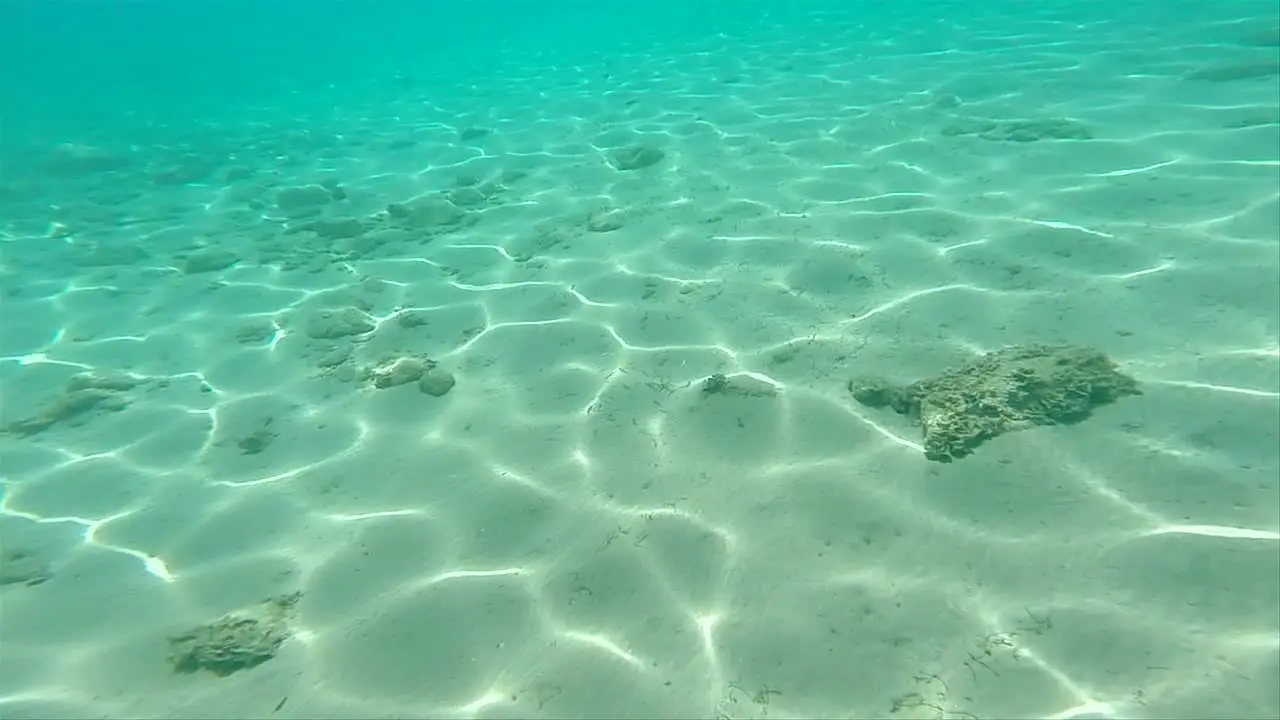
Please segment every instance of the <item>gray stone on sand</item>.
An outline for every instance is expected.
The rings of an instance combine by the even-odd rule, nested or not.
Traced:
[[[365,313],[354,307],[340,309],[330,309],[315,311],[308,316],[305,323],[304,331],[307,336],[314,339],[333,339],[366,334],[376,329],[376,323]]]
[[[221,248],[206,248],[194,252],[185,259],[183,266],[183,272],[188,275],[219,271],[227,268],[239,261],[239,255],[229,250]]]
[[[622,228],[624,224],[624,213],[620,210],[612,208],[607,208],[590,213],[586,222],[586,229],[591,232],[598,233],[607,233]]]
[[[238,344],[251,345],[262,344],[271,341],[276,335],[277,329],[273,322],[262,320],[248,322],[237,329],[233,337]]]
[[[339,346],[331,349],[325,352],[316,362],[316,366],[321,369],[332,369],[344,364],[350,357],[352,352],[350,347],[344,346]]]
[[[86,389],[94,389],[118,392],[125,392],[143,384],[144,380],[124,372],[83,372],[75,375],[68,379],[67,390],[76,391]]]
[[[330,189],[318,184],[282,188],[276,193],[276,206],[286,217],[300,217],[316,213],[334,200],[334,194]]]
[[[254,176],[255,172],[252,167],[241,165],[229,166],[222,172],[221,179],[224,183],[235,183],[250,179]]]
[[[243,455],[254,455],[259,454],[267,450],[278,436],[278,433],[272,430],[270,418],[266,423],[248,433],[239,439],[236,444]]]
[[[394,250],[397,245],[414,240],[414,234],[407,230],[396,228],[382,228],[351,237],[335,240],[334,249],[352,259],[363,257],[376,253]]]
[[[410,229],[423,230],[443,230],[462,224],[467,218],[467,212],[448,200],[438,197],[424,197],[401,203],[393,203],[387,206],[387,218],[394,225]]]
[[[385,389],[417,382],[421,392],[438,397],[448,393],[454,386],[455,380],[452,374],[440,368],[434,360],[423,356],[406,355],[386,358],[377,364],[364,369],[362,376],[376,388]]]
[[[436,397],[440,397],[450,392],[456,383],[456,379],[451,373],[437,367],[433,367],[422,376],[419,381],[419,388],[421,392]]]
[[[1025,143],[1049,140],[1085,140],[1092,139],[1093,135],[1087,127],[1078,121],[1064,118],[1013,120],[996,120],[980,118],[959,119],[944,127],[941,132],[945,136],[975,136],[988,141]]]
[[[354,238],[364,233],[366,226],[360,219],[351,217],[342,218],[327,218],[315,220],[299,226],[297,230],[311,231],[321,238],[332,240],[338,240]]]
[[[777,396],[777,387],[767,381],[748,375],[742,375],[728,376],[723,373],[716,373],[709,376],[702,382],[700,390],[703,397],[718,396],[725,396],[755,398],[765,398]]]
[[[446,195],[449,201],[460,207],[471,207],[482,206],[489,202],[489,196],[478,187],[460,187],[448,191]]]
[[[610,154],[610,163],[616,169],[624,171],[642,169],[656,164],[665,158],[665,152],[651,144],[639,144],[615,150]]]
[[[396,358],[373,367],[368,370],[369,379],[376,388],[383,389],[406,384],[417,381],[433,366],[432,361],[419,357],[407,356]]]
[[[403,328],[410,329],[424,326],[430,323],[428,317],[425,313],[410,311],[399,311],[395,317],[397,325]]]

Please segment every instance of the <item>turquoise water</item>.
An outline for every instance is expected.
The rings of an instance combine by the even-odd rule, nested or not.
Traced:
[[[1280,15],[1274,3],[645,3],[141,2],[0,2],[0,717],[1280,718]]]

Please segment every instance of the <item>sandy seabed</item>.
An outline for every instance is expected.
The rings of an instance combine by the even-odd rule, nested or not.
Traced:
[[[74,143],[44,149],[4,187],[0,538],[0,713],[7,717],[902,717],[1280,717],[1280,289],[1280,68],[1275,21],[1205,27],[1203,46],[1131,38],[1104,25],[1073,33],[1051,16],[940,51],[902,27],[860,44],[782,37],[750,45],[721,36],[679,55],[636,55],[606,84],[588,68],[511,67],[490,94],[358,109],[321,127],[208,127],[186,145],[140,148]],[[1079,423],[1008,432],[954,463],[926,460],[917,422],[856,403],[846,384],[860,374],[911,383],[1011,344],[1068,343],[1101,349],[1142,388]]]

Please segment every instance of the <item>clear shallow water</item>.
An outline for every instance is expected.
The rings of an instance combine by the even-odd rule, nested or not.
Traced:
[[[1280,597],[1280,20],[1272,4],[929,4],[843,8],[831,4],[576,6],[571,14],[528,3],[482,3],[429,12],[410,4],[82,3],[0,6],[0,426],[0,543],[0,698],[5,716],[708,717],[1277,717]],[[909,384],[1006,346],[1041,343],[1096,346],[1142,387],[1080,423],[1007,433],[952,464],[927,460],[918,423],[854,401],[847,381],[870,374]],[[231,614],[251,621],[230,675],[191,669],[192,630]]]

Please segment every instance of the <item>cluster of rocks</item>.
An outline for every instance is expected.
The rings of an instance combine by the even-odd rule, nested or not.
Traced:
[[[380,325],[365,310],[353,304],[344,307],[316,309],[304,315],[301,321],[302,332],[311,340],[317,341],[319,353],[313,363],[321,372],[351,381],[366,383],[376,389],[387,389],[416,382],[421,392],[436,397],[446,395],[456,385],[456,378],[429,356],[415,353],[385,353],[371,363],[363,364],[356,361],[356,351]],[[413,329],[421,326],[426,322],[420,315],[410,312],[400,312],[393,317],[400,329]]]
[[[383,389],[414,383],[422,393],[436,397],[440,397],[448,393],[456,383],[455,377],[449,372],[439,367],[435,360],[422,356],[406,355],[383,358],[380,362],[365,367],[361,372],[361,379],[371,384],[374,388]]]
[[[106,174],[116,179],[115,186],[145,187],[146,177],[163,184],[202,182],[227,185],[221,201],[229,206],[224,217],[233,221],[236,229],[187,239],[163,250],[155,243],[98,244],[83,225],[89,218],[81,218],[70,227],[55,223],[64,234],[75,235],[75,261],[82,266],[105,267],[153,262],[152,254],[167,256],[169,266],[186,275],[217,274],[244,262],[271,265],[282,270],[323,271],[334,263],[368,257],[387,257],[476,224],[485,209],[503,204],[511,191],[527,174],[515,168],[481,174],[460,170],[452,186],[388,204],[369,213],[368,199],[333,177],[318,177],[315,181],[296,185],[275,185],[272,174],[228,161],[234,156],[179,148],[169,160],[140,154],[135,150],[115,150],[86,145],[64,144],[45,152],[38,164],[49,176],[91,179]],[[665,161],[666,151],[641,138],[604,151],[603,161],[622,174],[640,171]],[[330,152],[343,144],[342,138],[307,135],[303,137],[264,137],[254,151],[277,156],[285,167],[298,152]],[[614,207],[590,213],[583,224],[588,232],[610,232],[623,226],[627,214]],[[466,125],[457,131],[460,143],[483,142],[494,131],[478,125]],[[101,219],[107,226],[118,227],[121,218],[105,215]],[[102,200],[103,211],[128,203]],[[407,149],[417,144],[406,140],[396,145]],[[224,241],[228,231],[235,241]]]
[[[101,181],[104,175],[123,185],[144,187],[148,173],[156,183],[222,182],[227,186],[221,197],[231,229],[194,236],[161,231],[153,243],[115,242],[111,233],[85,233],[82,228],[65,228],[76,264],[96,268],[156,264],[189,276],[216,275],[246,262],[272,265],[282,270],[322,270],[337,262],[387,254],[474,226],[486,210],[506,202],[512,188],[526,176],[521,170],[492,171],[482,175],[460,170],[451,186],[412,198],[390,202],[369,213],[369,198],[335,177],[317,177],[315,181],[294,185],[274,184],[279,175],[228,162],[244,148],[231,155],[178,149],[169,159],[70,143],[45,154],[44,167],[59,177]],[[301,310],[297,324],[288,325],[311,341],[307,346],[319,371],[381,390],[413,384],[433,398],[448,394],[456,384],[456,377],[431,357],[411,352],[362,358],[358,349],[376,334],[380,321],[365,307],[310,303],[313,309]],[[126,374],[109,376],[87,373],[73,377],[64,390],[28,416],[0,425],[0,433],[29,437],[62,423],[77,425],[99,414],[124,410],[132,401],[132,392],[142,381]],[[638,216],[638,209],[605,205],[556,225],[556,230],[536,234],[524,261],[590,233],[612,233]],[[653,143],[631,137],[602,152],[601,160],[619,173],[640,173],[667,160],[667,152]],[[264,138],[254,154],[280,144],[272,153],[284,168],[303,158],[336,151],[343,145],[340,137],[300,136]],[[239,329],[230,339],[239,344],[256,346],[276,342],[284,328],[259,320]],[[238,439],[239,452],[251,455],[267,451],[277,434],[266,426]],[[460,143],[484,143],[494,131],[477,124],[458,128]],[[411,149],[417,142],[402,142],[397,147]],[[235,243],[222,239],[229,231]]]

